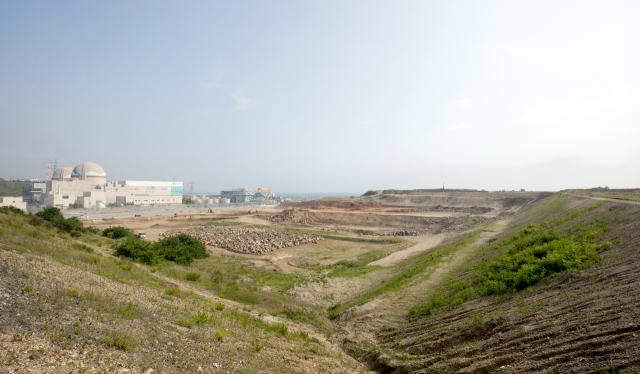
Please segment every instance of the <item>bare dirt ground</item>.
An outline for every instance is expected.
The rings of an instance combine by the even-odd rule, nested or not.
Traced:
[[[436,235],[432,235],[413,237],[406,237],[406,240],[414,241],[418,244],[408,248],[394,253],[381,259],[367,264],[370,266],[394,266],[407,259],[435,247],[445,239],[445,235],[441,234]]]

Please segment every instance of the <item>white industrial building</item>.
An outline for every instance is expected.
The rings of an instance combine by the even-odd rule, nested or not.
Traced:
[[[74,168],[66,167],[55,170],[51,180],[45,182],[44,191],[38,196],[39,200],[33,195],[33,200],[38,201],[47,207],[68,207],[72,205],[81,208],[101,208],[112,205],[169,205],[182,203],[183,182],[149,181],[107,181],[106,171],[96,163],[87,162],[78,165]]]
[[[16,208],[21,209],[26,211],[27,207],[26,201],[25,203],[22,198],[23,197],[19,196],[17,197],[0,197],[0,207],[8,206],[12,206]]]

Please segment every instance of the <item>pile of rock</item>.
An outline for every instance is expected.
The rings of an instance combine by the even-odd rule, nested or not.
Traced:
[[[418,234],[416,231],[400,230],[401,231],[397,231],[391,234],[393,236],[418,236]]]
[[[196,238],[206,245],[229,250],[234,252],[243,253],[260,254],[278,249],[305,244],[314,244],[323,239],[323,237],[304,234],[247,228],[228,228],[204,226],[192,227],[176,230],[166,231],[162,236],[168,237],[177,235],[183,233]]]
[[[311,223],[311,219],[308,210],[302,210],[298,208],[292,208],[290,209],[286,209],[276,215],[270,216],[269,220],[272,222],[289,222],[303,224]]]

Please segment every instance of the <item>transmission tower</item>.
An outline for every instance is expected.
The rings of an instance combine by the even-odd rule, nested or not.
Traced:
[[[51,180],[52,174],[52,162],[49,158],[46,163],[47,169],[46,178],[45,176],[45,181],[47,181]]]
[[[190,195],[194,194],[194,189],[195,185],[194,182],[190,182]]]

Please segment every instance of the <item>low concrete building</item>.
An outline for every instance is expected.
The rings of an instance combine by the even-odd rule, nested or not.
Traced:
[[[0,207],[8,206],[12,206],[22,210],[26,211],[27,207],[26,201],[25,203],[22,198],[23,197],[20,196],[16,197],[0,197]]]

